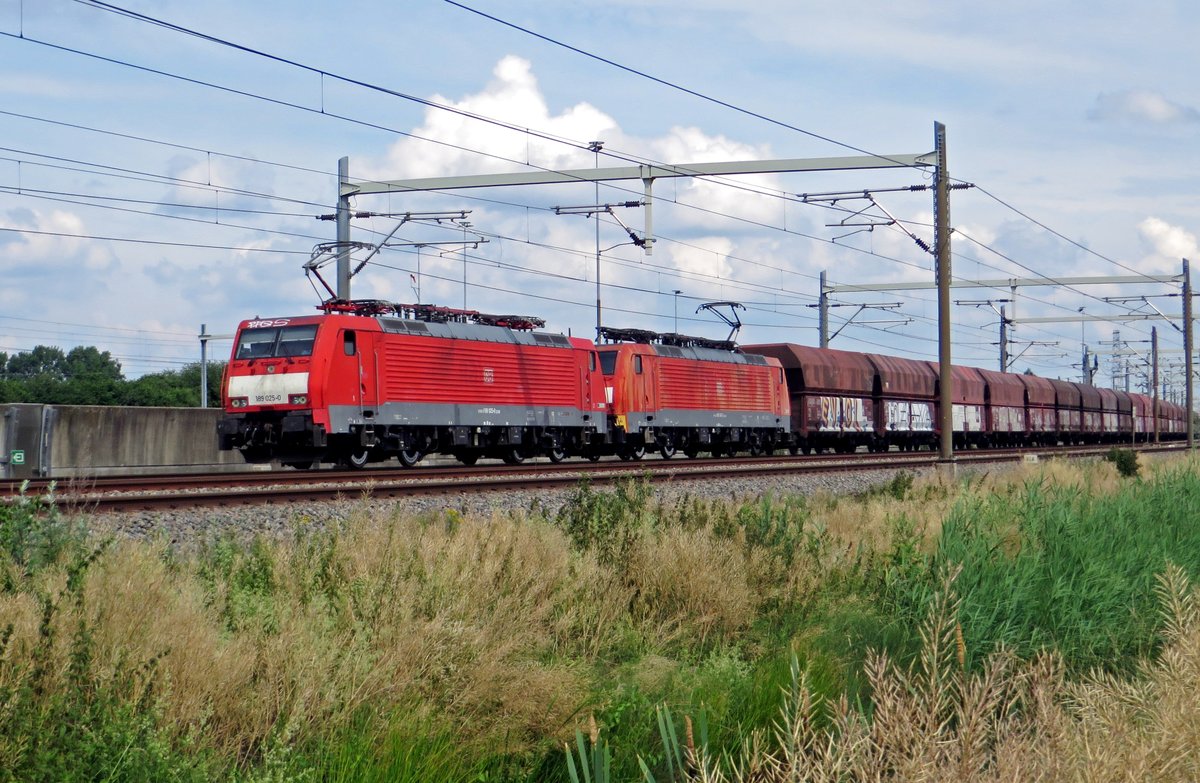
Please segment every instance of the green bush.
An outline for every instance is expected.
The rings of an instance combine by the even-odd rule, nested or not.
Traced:
[[[15,590],[22,577],[30,575],[59,562],[64,556],[83,551],[86,545],[87,532],[83,524],[60,513],[53,497],[54,485],[45,496],[28,496],[26,482],[15,499],[7,503],[0,502],[0,590],[8,592]]]
[[[1113,463],[1121,476],[1126,477],[1136,477],[1139,473],[1139,465],[1137,452],[1131,449],[1115,447],[1114,445],[1106,454],[1104,458],[1107,461]]]

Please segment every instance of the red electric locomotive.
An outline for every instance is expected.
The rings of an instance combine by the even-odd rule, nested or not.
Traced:
[[[430,453],[450,453],[468,465],[486,455],[514,463],[543,452],[556,462],[570,453],[586,453],[605,444],[608,424],[603,382],[593,342],[532,330],[543,325],[539,319],[371,301],[332,301],[323,305],[324,315],[248,320],[240,325],[224,382],[225,416],[218,425],[219,447],[240,450],[249,462],[277,461],[297,467],[310,467],[323,460],[357,467],[394,457],[408,467]]]
[[[611,404],[613,451],[623,459],[639,459],[649,449],[668,459],[679,451],[693,458],[704,450],[716,456],[744,451],[756,456],[788,445],[791,410],[782,367],[778,360],[740,351],[732,342],[629,329],[601,328],[602,337],[616,342],[598,346],[608,399]]]

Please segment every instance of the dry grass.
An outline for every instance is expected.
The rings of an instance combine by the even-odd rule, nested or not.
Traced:
[[[364,709],[383,716],[419,703],[449,719],[464,743],[518,751],[536,739],[560,735],[589,696],[586,672],[568,663],[603,645],[605,629],[627,610],[628,596],[591,559],[572,554],[559,532],[549,526],[499,518],[488,520],[452,519],[430,522],[396,519],[351,527],[315,556],[310,541],[268,547],[274,579],[259,595],[239,595],[231,580],[205,581],[190,562],[174,566],[163,548],[132,542],[113,548],[88,574],[82,611],[70,601],[60,601],[51,670],[65,671],[71,635],[84,619],[92,629],[95,673],[101,678],[123,665],[159,656],[168,718],[179,734],[196,733],[218,751],[244,757],[259,752],[273,731],[335,725]],[[15,626],[9,657],[19,662],[35,645],[42,609],[29,593],[0,596],[0,612]],[[62,596],[62,570],[49,569],[47,593]],[[242,606],[235,629],[230,627],[228,606]]]
[[[687,529],[672,527],[643,538],[634,549],[628,571],[632,588],[636,596],[635,613],[642,621],[656,626],[649,636],[664,645],[680,635],[697,644],[723,643],[745,627],[752,619],[757,601],[750,584],[746,560],[740,547],[714,536],[711,528]]]

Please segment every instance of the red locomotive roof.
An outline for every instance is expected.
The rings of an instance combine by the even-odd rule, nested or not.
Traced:
[[[1051,380],[1035,376],[1025,374],[1017,376],[1026,389],[1029,405],[1050,406],[1055,405],[1056,399],[1055,388]]]
[[[869,395],[873,393],[876,371],[874,366],[865,354],[793,344],[743,345],[743,352],[751,354],[758,354],[778,359],[786,370],[798,371],[802,391],[834,391]]]
[[[938,376],[928,362],[876,354],[867,354],[868,359],[875,366],[880,378],[882,394],[886,396],[897,396],[931,398],[936,394]]]

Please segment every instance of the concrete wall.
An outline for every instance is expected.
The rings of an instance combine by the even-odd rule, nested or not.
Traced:
[[[41,476],[64,477],[83,475],[97,476],[133,472],[181,472],[244,468],[245,464],[238,452],[221,452],[217,449],[216,424],[223,411],[217,409],[86,406],[0,405],[0,477],[13,478]],[[15,451],[24,451],[24,465],[14,464],[12,457]]]

